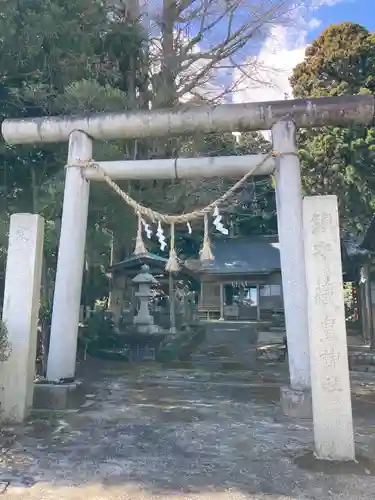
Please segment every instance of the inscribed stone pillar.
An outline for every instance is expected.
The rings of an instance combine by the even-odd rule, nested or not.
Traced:
[[[26,418],[33,401],[33,384],[35,377],[35,370],[37,339],[37,324],[40,300],[40,293],[44,230],[44,221],[41,216],[30,214],[13,214],[10,219],[10,226],[4,295],[3,320],[8,330],[8,340],[10,348],[10,354],[7,361],[0,363],[0,377],[2,389],[0,394],[1,418],[17,422],[21,422]]]
[[[352,412],[348,360],[340,243],[339,222],[336,196],[305,197],[303,204],[304,232],[308,296],[310,355],[315,451],[318,458],[329,460],[354,460],[355,456],[353,432]]]

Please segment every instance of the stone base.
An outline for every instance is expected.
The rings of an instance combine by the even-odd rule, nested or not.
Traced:
[[[161,328],[157,325],[151,324],[147,325],[139,323],[135,323],[137,332],[140,334],[157,334],[161,332]]]
[[[311,392],[307,390],[301,390],[293,389],[288,386],[286,387],[280,387],[280,393],[281,407],[284,415],[293,418],[299,418],[303,419],[312,418],[312,401]]]
[[[81,389],[81,384],[76,382],[63,384],[34,383],[33,409],[43,409],[62,410],[72,408],[77,408],[84,400],[84,395]]]

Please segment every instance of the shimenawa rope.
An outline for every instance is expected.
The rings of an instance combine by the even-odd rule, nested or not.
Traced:
[[[204,207],[185,214],[175,215],[166,215],[140,204],[120,188],[108,175],[100,165],[92,160],[81,164],[69,166],[79,166],[84,169],[89,168],[94,168],[100,173],[107,184],[133,209],[136,214],[139,214],[154,223],[159,221],[167,225],[185,223],[201,217],[210,212],[217,206],[220,205],[234,194],[258,168],[262,167],[265,162],[271,157],[281,156],[278,152],[272,151],[263,158],[260,163],[253,167],[237,182],[222,195],[208,205]]]
[[[142,216],[154,223],[158,222],[170,225],[171,230],[169,258],[165,268],[170,272],[175,272],[179,270],[177,254],[175,248],[175,224],[183,223],[187,223],[197,218],[204,217],[204,236],[203,245],[200,254],[200,259],[204,261],[214,259],[211,249],[211,245],[209,237],[208,218],[208,214],[234,194],[248,179],[257,169],[263,166],[270,157],[280,156],[279,152],[271,151],[255,166],[250,169],[247,173],[221,196],[206,206],[185,214],[173,215],[163,214],[139,203],[135,200],[118,186],[98,163],[92,160],[76,165],[67,165],[66,167],[78,166],[83,169],[90,168],[94,168],[102,175],[104,180],[134,211],[137,215],[138,219],[138,224],[136,242],[134,254],[138,255],[146,253],[146,249],[142,237]]]

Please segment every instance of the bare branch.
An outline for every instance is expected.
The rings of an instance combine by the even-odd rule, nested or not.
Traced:
[[[218,96],[224,96],[226,92],[233,92],[247,78],[257,83],[263,83],[265,69],[260,61],[252,55],[254,51],[253,46],[257,47],[275,24],[286,22],[292,18],[293,9],[298,9],[299,5],[294,0],[159,0],[163,5],[154,14],[154,26],[159,30],[159,35],[152,33],[149,42],[151,49],[149,53],[149,60],[152,67],[152,95],[156,105],[170,105],[180,99],[210,93],[216,83]],[[238,82],[232,77],[235,69]],[[303,3],[311,0],[299,0]]]

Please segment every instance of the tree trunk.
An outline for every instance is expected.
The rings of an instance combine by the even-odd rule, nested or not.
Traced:
[[[32,209],[32,213],[37,214],[39,210],[39,191],[37,175],[36,169],[34,165],[33,164],[30,168],[31,174],[31,185],[32,183],[31,190],[32,201],[31,203]]]
[[[177,67],[176,69],[177,56],[174,44],[174,29],[178,15],[177,4],[176,0],[164,0],[163,3],[162,26],[162,52],[161,69],[159,81],[159,88],[157,94],[157,105],[160,107],[165,107],[172,108],[176,103],[176,95],[177,91],[176,87]]]

